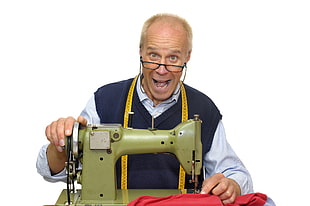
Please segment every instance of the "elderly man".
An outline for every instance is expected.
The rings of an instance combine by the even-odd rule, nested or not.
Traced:
[[[219,196],[224,204],[233,202],[238,195],[245,194],[253,192],[251,176],[227,142],[220,112],[209,97],[195,89],[183,83],[186,67],[191,57],[192,45],[192,31],[190,25],[183,19],[175,15],[167,14],[158,14],[147,20],[142,29],[139,54],[140,58],[140,74],[135,78],[106,85],[98,89],[91,98],[77,120],[71,117],[58,119],[46,127],[46,136],[50,144],[43,146],[38,157],[37,164],[38,171],[46,179],[50,181],[65,181],[64,165],[67,158],[63,149],[65,136],[71,135],[73,124],[77,121],[84,125],[88,123],[94,124],[103,123],[120,123],[125,124],[124,113],[128,106],[134,113],[132,119],[132,127],[144,129],[151,127],[153,121],[157,129],[171,129],[181,122],[196,114],[200,115],[202,122],[203,163],[204,167],[203,173],[200,178],[203,182],[201,192]],[[190,177],[182,178],[180,164],[173,155],[165,154],[144,154],[142,155],[131,155],[127,158],[121,158],[117,164],[118,187],[123,188],[188,188],[192,186],[187,181]],[[121,174],[121,167],[123,163],[127,164],[127,175]],[[121,185],[121,178],[127,177],[125,185]]]

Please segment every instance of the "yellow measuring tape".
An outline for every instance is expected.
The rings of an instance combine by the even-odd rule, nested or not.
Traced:
[[[135,86],[138,78],[138,76],[136,76],[133,81],[130,87],[127,98],[126,103],[124,115],[124,120],[123,127],[126,128],[128,127],[129,113],[131,112],[133,95]],[[127,189],[127,171],[128,155],[123,155],[121,158],[121,189]],[[188,107],[186,93],[184,86],[182,82],[180,82],[180,86],[182,101],[182,121],[184,121],[188,120]],[[184,189],[185,187],[185,172],[182,166],[180,164],[179,175],[178,189]]]
[[[182,82],[180,82],[181,88],[182,105],[182,122],[188,120],[188,108],[186,92],[184,86]],[[185,187],[185,172],[182,166],[180,164],[179,174],[179,178],[178,189],[184,189]]]
[[[129,113],[131,112],[132,102],[135,85],[138,78],[138,76],[136,76],[133,81],[130,87],[127,98],[126,103],[124,115],[124,119],[123,126],[124,128],[128,128]],[[123,155],[121,158],[121,189],[127,189],[127,169],[128,155]]]

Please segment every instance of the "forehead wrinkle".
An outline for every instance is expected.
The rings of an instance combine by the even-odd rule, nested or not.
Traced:
[[[177,49],[161,49],[154,47],[150,46],[146,48],[148,49],[147,50],[155,51],[166,50],[167,50],[171,53],[177,54],[181,54],[181,51]]]

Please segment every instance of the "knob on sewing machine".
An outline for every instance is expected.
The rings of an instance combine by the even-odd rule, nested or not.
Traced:
[[[168,130],[140,129],[123,128],[118,124],[110,124],[90,125],[83,127],[76,123],[73,130],[73,135],[67,138],[66,149],[68,156],[68,162],[66,163],[67,173],[67,190],[63,190],[56,203],[58,205],[62,205],[70,203],[74,205],[90,205],[95,204],[106,205],[126,205],[130,201],[140,196],[145,195],[165,196],[172,194],[180,194],[181,190],[123,190],[117,189],[116,182],[115,163],[122,155],[150,153],[173,153],[177,158],[187,174],[191,175],[194,182],[195,176],[200,174],[202,166],[201,122],[196,114],[194,118],[178,124],[174,129]],[[75,191],[69,186],[76,180],[81,185],[81,189]],[[79,161],[83,164],[82,169],[78,167]]]

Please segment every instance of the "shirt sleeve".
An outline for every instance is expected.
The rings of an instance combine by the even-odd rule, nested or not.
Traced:
[[[61,181],[66,182],[66,173],[65,168],[59,173],[52,175],[48,164],[46,151],[48,146],[48,144],[47,144],[43,146],[42,147],[39,152],[36,163],[37,171],[44,179],[50,182],[56,182]]]
[[[229,143],[227,141],[224,127],[222,121],[220,121],[217,127],[212,144],[209,152],[205,155],[204,159],[205,179],[217,173],[224,173],[225,177],[230,178],[236,181],[239,185],[241,189],[241,194],[247,194],[253,192],[253,185],[251,177],[248,171],[245,167],[242,162],[233,150]]]
[[[89,100],[86,105],[86,106],[83,110],[80,115],[87,119],[87,123],[90,124],[100,124],[100,119],[97,112],[96,107],[95,100],[95,96],[93,95]]]

